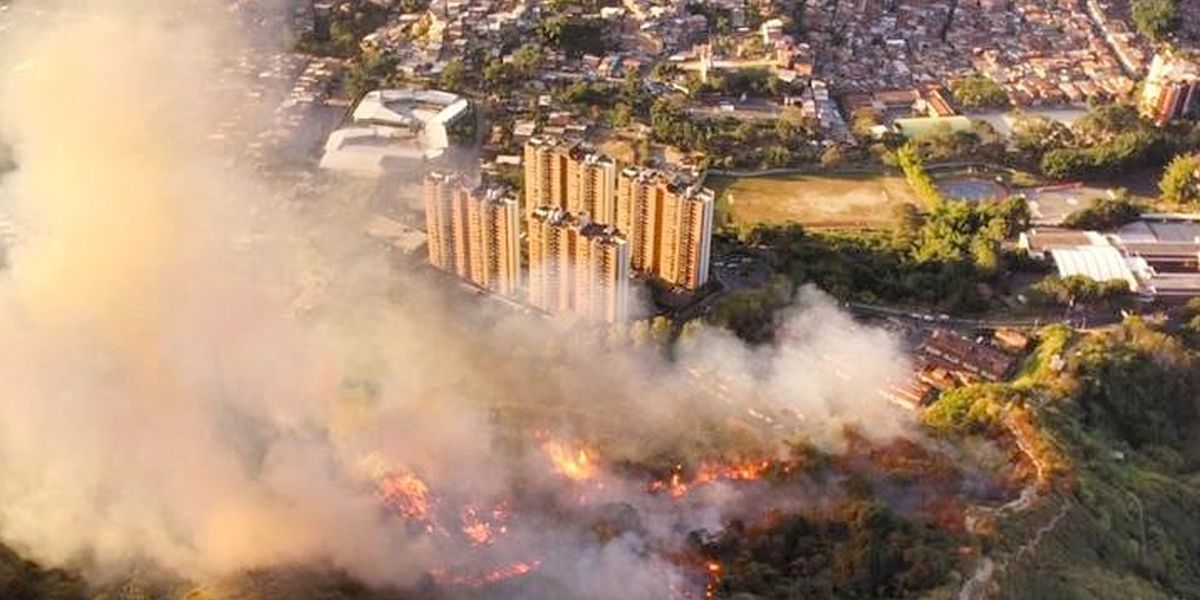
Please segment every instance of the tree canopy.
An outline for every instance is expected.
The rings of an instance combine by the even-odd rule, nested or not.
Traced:
[[[1188,204],[1200,202],[1200,156],[1188,154],[1183,154],[1175,157],[1167,166],[1159,183],[1159,187],[1163,200],[1176,204]]]
[[[1139,32],[1154,41],[1160,41],[1166,38],[1177,28],[1179,21],[1179,8],[1176,0],[1134,0],[1132,7],[1133,20]]]
[[[1064,278],[1053,276],[1047,277],[1030,288],[1030,302],[1040,305],[1072,306],[1076,304],[1094,304],[1127,298],[1131,295],[1129,283],[1121,279],[1106,281],[1097,281],[1085,276],[1074,275]]]
[[[1200,374],[1195,357],[1176,339],[1134,318],[1112,331],[1089,336],[1072,356],[1069,368],[1080,384],[1078,398],[1083,409],[1086,424],[1112,429],[1135,447],[1147,445],[1179,446],[1193,433],[1198,417],[1197,397],[1200,392]]]
[[[1064,220],[1064,226],[1075,229],[1090,230],[1109,230],[1118,228],[1139,218],[1142,213],[1142,207],[1130,199],[1127,193],[1122,192],[1115,197],[1098,197],[1090,207],[1069,214]]]
[[[950,85],[950,89],[961,106],[968,109],[979,108],[1002,108],[1009,105],[1009,99],[1007,94],[1001,86],[991,79],[981,75],[977,75],[953,81]]]

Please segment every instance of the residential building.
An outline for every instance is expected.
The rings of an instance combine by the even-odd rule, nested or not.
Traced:
[[[672,286],[695,291],[708,281],[715,193],[697,184],[693,178],[633,167],[621,169],[615,161],[582,144],[569,144],[549,137],[535,137],[525,145],[525,197],[527,218],[532,219],[538,208],[557,209],[589,224],[613,227],[627,241],[632,270],[642,275],[661,279]]]
[[[615,194],[617,166],[612,159],[581,146],[577,146],[571,149],[567,163],[567,184],[565,204],[567,210],[574,214],[587,214],[592,222],[607,225],[615,224]]]
[[[471,279],[480,286],[506,296],[516,296],[521,282],[521,272],[520,263],[521,251],[519,242],[521,217],[517,198],[509,189],[500,187],[480,187],[470,196],[469,231],[472,249],[471,258]]]
[[[534,136],[524,145],[524,210],[526,217],[530,217],[535,209],[542,206],[561,207],[565,205],[565,201],[559,202],[560,197],[565,198],[566,162],[566,154],[562,152],[563,144],[558,138]],[[562,195],[556,194],[559,190],[563,190]]]
[[[434,171],[427,175],[424,185],[429,263],[435,267],[457,275],[491,291],[508,296],[516,295],[520,286],[520,215],[517,198],[506,187],[490,186],[471,187],[461,174]]]
[[[1162,125],[1174,119],[1200,116],[1200,64],[1172,54],[1160,54],[1155,55],[1151,63],[1149,73],[1145,81],[1139,105],[1143,115]]]
[[[1002,381],[1011,373],[1017,363],[1017,359],[997,349],[945,329],[936,329],[921,348],[922,352],[947,362],[954,366],[990,381]]]
[[[580,143],[570,143],[554,137],[538,136],[527,141],[524,151],[525,175],[525,213],[528,218],[537,207],[561,208],[573,214],[587,214],[591,222],[611,225],[615,217],[614,193],[618,167],[612,159],[596,152],[590,146]]]
[[[531,304],[548,312],[574,314],[584,318],[613,323],[624,321],[628,317],[629,291],[629,247],[613,227],[589,222],[586,216],[575,216],[559,208],[543,206],[535,209],[529,219],[529,300]]]
[[[459,199],[458,192],[464,185],[464,178],[460,173],[435,171],[428,174],[424,181],[423,195],[425,204],[426,228],[428,239],[428,257],[431,265],[442,270],[459,273],[455,252],[455,240],[454,213],[463,211],[461,207],[456,207]]]
[[[631,245],[631,267],[636,272],[661,279],[669,284],[695,291],[708,282],[715,193],[694,183],[677,181],[661,171],[630,168],[622,170],[617,183],[616,227],[627,235]]]

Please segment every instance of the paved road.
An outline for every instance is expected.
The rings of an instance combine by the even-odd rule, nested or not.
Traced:
[[[1081,329],[1100,327],[1118,323],[1123,319],[1119,314],[1102,315],[1072,316],[1060,319],[971,319],[952,317],[948,315],[922,312],[891,307],[852,302],[842,303],[843,308],[857,316],[891,317],[914,322],[925,325],[937,325],[949,328],[960,329],[991,328],[1012,327],[1016,328],[1033,327],[1055,323],[1062,323]]]

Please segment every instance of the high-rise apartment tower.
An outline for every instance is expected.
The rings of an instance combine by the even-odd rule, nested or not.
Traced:
[[[520,233],[520,215],[517,198],[507,189],[499,186],[469,186],[462,175],[455,173],[433,172],[426,177],[424,185],[429,261],[435,267],[453,273],[482,287],[504,295],[517,295],[521,281],[519,237]]]

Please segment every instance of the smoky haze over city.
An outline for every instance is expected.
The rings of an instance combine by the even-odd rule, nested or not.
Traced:
[[[298,206],[279,190],[290,180],[245,168],[208,136],[224,114],[260,110],[253,100],[211,91],[240,53],[269,44],[204,2],[69,2],[9,16],[3,50],[2,127],[17,167],[2,180],[3,215],[21,231],[7,249],[8,267],[0,281],[3,397],[0,409],[0,540],[45,566],[77,569],[98,586],[136,572],[205,583],[249,571],[290,567],[332,568],[369,584],[413,588],[424,582],[447,585],[536,570],[536,581],[520,597],[662,598],[697,583],[682,558],[683,536],[696,528],[715,530],[741,511],[825,502],[819,484],[799,481],[780,491],[746,487],[720,474],[695,492],[649,493],[646,487],[657,474],[625,466],[658,456],[680,461],[771,460],[784,456],[784,441],[801,435],[828,449],[841,447],[846,426],[884,442],[909,429],[910,418],[877,392],[906,367],[894,337],[854,323],[822,292],[807,288],[781,317],[789,337],[771,348],[751,348],[725,332],[705,329],[674,363],[645,348],[623,348],[548,319],[483,306],[439,288],[428,274],[392,264],[359,233],[368,217],[361,203],[332,188]],[[584,534],[601,512],[628,509],[638,524],[603,542]],[[555,458],[580,464],[563,476]]]
[[[654,600],[1200,598],[1200,4],[1200,0],[553,0],[0,0],[0,600]]]

